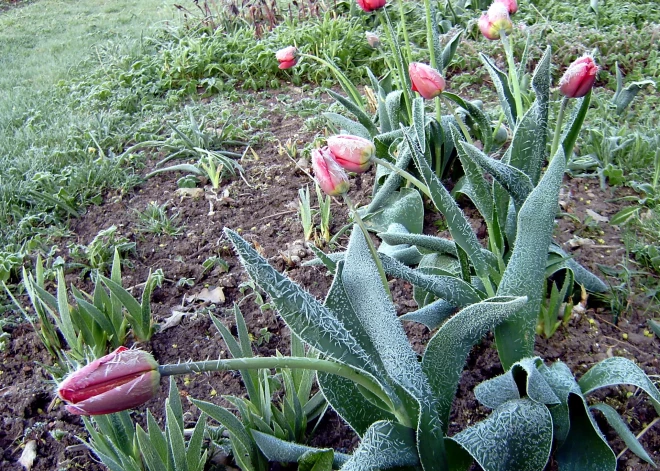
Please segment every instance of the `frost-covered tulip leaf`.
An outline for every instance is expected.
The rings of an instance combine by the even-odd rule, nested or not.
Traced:
[[[559,471],[616,471],[616,457],[598,427],[590,412],[584,399],[581,395],[570,393],[568,397],[568,403],[570,428],[566,439],[556,452],[555,456]]]
[[[408,340],[402,325],[397,316],[395,307],[386,292],[379,274],[376,262],[372,257],[363,232],[356,229],[351,236],[341,276],[346,294],[364,329],[376,348],[389,377],[419,402],[419,412],[418,433],[425,437],[426,444],[433,443],[434,447],[425,447],[420,443],[420,459],[424,462],[445,460],[441,430],[435,423],[437,419],[436,404],[426,377]],[[406,413],[412,418],[417,411],[406,406]]]
[[[424,98],[418,97],[413,100],[412,107],[412,124],[411,129],[414,130],[417,144],[419,145],[422,152],[426,152],[426,135],[425,131],[426,117],[424,107]]]
[[[598,277],[585,268],[575,260],[561,248],[555,244],[551,244],[549,249],[551,253],[554,253],[564,257],[563,266],[572,271],[575,279],[575,282],[583,286],[590,292],[601,293],[608,291],[608,286]]]
[[[484,149],[489,150],[492,145],[492,135],[493,133],[490,120],[486,114],[477,106],[470,102],[465,100],[459,96],[448,92],[444,92],[443,96],[451,100],[463,109],[467,113],[469,118],[477,124],[478,130],[478,137],[482,142]],[[454,143],[458,142],[458,139],[462,139],[462,134],[453,136]],[[454,127],[452,131],[456,131]]]
[[[454,304],[458,306],[466,306],[480,301],[481,298],[478,292],[469,284],[457,277],[451,276],[428,275],[419,270],[414,270],[389,257],[382,255],[381,259],[385,272],[390,275],[404,280]]]
[[[565,166],[565,159],[561,148],[550,164],[544,176],[525,202],[518,215],[516,240],[513,252],[499,285],[497,294],[501,296],[528,296],[529,302],[517,315],[499,325],[495,331],[498,352],[504,369],[509,369],[513,363],[525,357],[532,356],[535,337],[535,330],[543,294],[546,261],[553,231],[559,193]]]
[[[268,434],[255,430],[251,430],[252,437],[261,451],[268,460],[274,462],[297,463],[301,457],[307,453],[313,452],[326,451],[330,449],[320,449],[285,441]],[[342,453],[334,452],[332,459],[332,463],[334,467],[341,467],[351,456]]]
[[[493,159],[489,157],[480,150],[473,146],[467,143],[462,143],[465,155],[476,163],[484,170],[493,176],[494,179],[513,197],[517,207],[520,208],[529,194],[533,190],[533,186],[528,176],[520,170],[499,160]]]
[[[318,372],[317,377],[319,386],[328,402],[336,413],[361,437],[375,420],[395,420],[395,417],[379,406],[379,399],[371,396],[366,397],[367,391],[362,392],[354,382],[339,376]]]
[[[277,271],[243,239],[233,231],[225,228],[224,233],[232,242],[246,270],[255,283],[269,295],[278,311],[291,330],[302,339],[325,355],[338,361],[350,364],[360,369],[371,364],[371,358],[358,342],[338,319],[336,315],[305,290]]]
[[[592,94],[592,90],[591,88],[585,96],[577,100],[567,124],[566,123],[562,137],[562,146],[566,155],[570,157],[573,153],[573,149],[577,140],[585,118],[588,111]]]
[[[399,317],[400,320],[405,321],[411,321],[420,323],[426,326],[429,330],[433,330],[440,326],[441,324],[455,312],[456,312],[457,307],[443,299],[439,299],[415,311],[411,312]]]
[[[510,127],[514,128],[516,124],[516,110],[515,99],[510,87],[507,74],[502,71],[484,54],[480,52],[479,57],[486,66],[486,67],[496,88],[500,103],[505,116]]]
[[[148,435],[140,425],[136,425],[136,433],[138,445],[143,459],[149,471],[164,471],[168,469],[165,463],[161,458],[153,444],[150,440]]]
[[[440,57],[442,58],[443,69],[446,70],[454,56],[464,30],[459,30],[457,34],[448,42],[446,43],[444,48]],[[437,33],[434,37],[438,37]]]
[[[481,246],[466,217],[450,194],[432,170],[418,147],[412,142],[407,133],[405,133],[408,145],[412,151],[414,161],[430,193],[432,201],[436,207],[444,216],[448,224],[450,233],[455,241],[467,254],[477,273],[480,278],[488,278],[488,262],[482,253]]]
[[[422,258],[422,255],[417,248],[408,244],[389,244],[383,241],[378,248],[378,252],[386,255],[397,260],[402,263],[409,266],[418,264]],[[388,231],[394,231],[402,233],[408,233],[407,227],[399,223],[393,223],[388,227]]]
[[[553,418],[554,436],[556,442],[561,445],[568,435],[570,427],[570,421],[568,405],[568,398],[570,394],[582,395],[573,375],[567,366],[563,362],[559,361],[554,363],[549,367],[543,364],[539,366],[539,370],[551,387],[553,391],[560,401],[560,404],[548,406]]]
[[[333,463],[334,451],[331,449],[325,449],[321,450],[311,450],[303,454],[298,461],[298,471],[331,471],[333,468]]]
[[[550,414],[545,406],[528,399],[513,399],[501,405],[486,419],[450,438],[470,453],[480,466],[486,471],[536,471],[544,469],[549,457],[552,444],[552,422]]]
[[[507,163],[523,171],[530,179],[534,186],[538,183],[545,158],[547,134],[551,59],[550,48],[549,45],[536,68],[532,80],[532,86],[536,94],[536,98],[530,109],[524,114],[515,128],[511,146],[507,151],[503,160]]]
[[[331,90],[327,90],[327,93],[331,96],[358,119],[359,123],[368,131],[369,135],[368,139],[378,134],[378,130],[368,115],[352,101]]]
[[[413,245],[427,250],[433,252],[441,254],[447,253],[456,256],[455,242],[443,238],[421,234],[411,234],[392,230],[395,228],[388,228],[387,232],[381,232],[376,235],[386,243],[394,245],[402,244]]]
[[[452,403],[467,356],[470,350],[488,331],[523,307],[526,302],[526,297],[499,297],[488,299],[464,308],[445,323],[432,338],[429,342],[423,357],[422,367],[428,378],[433,392],[439,403],[440,411],[440,418],[446,431]]]
[[[368,129],[358,122],[352,120],[340,114],[329,112],[324,112],[323,115],[330,123],[341,130],[345,130],[347,133],[368,139],[372,139]]]
[[[610,426],[614,429],[630,450],[639,457],[657,469],[657,466],[644,449],[635,436],[630,430],[627,425],[615,409],[608,405],[603,403],[599,403],[591,406],[591,409],[600,411],[605,417]]]
[[[653,319],[648,319],[647,322],[648,325],[651,330],[656,336],[660,338],[660,322],[657,321]]]
[[[409,188],[401,188],[398,192],[394,192],[382,205],[380,210],[365,220],[365,224],[369,230],[377,232],[386,231],[391,224],[396,223],[403,225],[410,233],[421,233],[423,229],[423,221],[424,213],[423,202],[419,191]]]
[[[459,139],[456,132],[452,130],[458,153],[465,174],[465,178],[469,184],[471,190],[468,195],[477,209],[488,224],[491,225],[493,221],[493,208],[494,204],[492,192],[492,184],[487,181],[484,177],[483,171],[479,165],[472,159],[468,156],[464,145],[465,143]]]
[[[641,90],[649,86],[654,86],[657,84],[652,80],[644,80],[642,81],[632,82],[624,89],[620,91],[618,89],[612,99],[612,103],[616,105],[616,110],[617,114],[621,115]]]
[[[377,190],[371,202],[366,209],[365,214],[373,214],[382,208],[387,208],[390,204],[390,199],[400,187],[403,179],[397,172],[390,172],[385,181]],[[396,168],[403,169],[407,168],[412,158],[410,151],[405,148],[399,153],[395,165]],[[384,167],[379,165],[377,173]]]
[[[534,358],[527,358],[517,362],[504,374],[490,380],[480,383],[474,390],[475,396],[479,402],[490,408],[495,408],[507,401],[525,396],[536,402],[543,404],[559,404],[560,401],[543,375],[539,372],[538,368],[542,363],[539,357]],[[524,391],[518,390],[524,386]]]
[[[461,268],[460,263],[457,258],[444,254],[431,253],[423,256],[419,263],[416,271],[423,274],[433,276],[437,275],[442,276],[450,276],[459,277]],[[437,296],[419,286],[413,285],[413,298],[420,308],[424,307],[437,299]]]
[[[385,102],[385,106],[387,111],[388,118],[390,122],[390,129],[399,129],[401,120],[400,121],[400,117],[402,110],[402,105],[403,93],[400,89],[389,93],[386,98]]]
[[[622,357],[612,357],[604,360],[595,365],[586,372],[578,382],[584,396],[595,390],[604,387],[625,384],[633,385],[641,389],[648,394],[656,410],[660,412],[660,393],[656,387],[643,370],[630,360]]]
[[[386,421],[379,421],[372,424],[363,437],[358,447],[342,467],[342,471],[372,471],[405,466],[419,466],[419,460],[415,439],[415,431],[398,423]]]

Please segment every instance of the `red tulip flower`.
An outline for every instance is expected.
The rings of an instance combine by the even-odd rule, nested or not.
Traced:
[[[157,363],[151,355],[145,351],[120,347],[113,352],[96,360],[71,374],[59,385],[58,396],[68,403],[66,407],[68,412],[78,415],[97,415],[113,413],[136,407],[154,397],[158,392],[160,376]]]
[[[288,47],[281,49],[276,52],[276,58],[279,62],[279,69],[287,69],[292,67],[296,65],[298,59],[297,56],[297,48],[293,46],[288,46]]]
[[[518,5],[516,0],[494,0],[497,2],[504,4],[507,8],[510,15],[512,15],[516,13],[518,9]]]
[[[559,89],[561,94],[568,98],[579,98],[585,96],[593,86],[599,69],[591,56],[586,55],[579,58],[570,65],[562,77],[559,84]]]
[[[337,163],[346,170],[351,172],[362,173],[369,169],[371,163],[371,159],[375,153],[375,145],[369,140],[358,136],[348,135],[339,135],[328,138],[328,148],[333,155]]]
[[[336,160],[331,151],[326,147],[312,150],[312,166],[317,183],[325,193],[331,196],[337,196],[348,192],[349,186],[348,177],[346,173]]]
[[[513,26],[509,14],[509,9],[506,3],[496,2],[489,7],[488,11],[481,16],[478,22],[479,29],[486,38],[490,40],[495,40],[499,39],[501,35],[501,31],[503,31],[507,34],[511,33]]]
[[[409,73],[412,86],[412,90],[418,92],[424,99],[431,99],[437,97],[444,91],[446,84],[444,79],[440,73],[435,69],[425,64],[416,62],[409,63]]]
[[[381,8],[385,6],[387,0],[357,0],[359,7],[366,12],[370,12]]]

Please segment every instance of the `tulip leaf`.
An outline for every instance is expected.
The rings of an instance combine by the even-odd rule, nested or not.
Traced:
[[[517,220],[517,231],[514,249],[498,288],[497,294],[501,296],[528,296],[529,302],[517,315],[499,325],[495,330],[498,353],[505,371],[522,358],[532,356],[535,337],[535,330],[543,294],[542,292],[545,278],[545,268],[553,231],[559,193],[565,166],[564,152],[560,149],[555,156],[542,179],[526,200],[519,212]]]
[[[377,210],[384,208],[388,208],[390,204],[390,200],[401,185],[402,178],[397,172],[390,172],[385,181],[380,187],[370,203],[367,207],[366,214],[375,214]],[[407,148],[402,149],[395,163],[395,167],[399,169],[403,169],[407,168],[411,160],[412,156],[410,152]]]
[[[444,92],[443,95],[457,104],[466,112],[469,118],[477,124],[478,132],[478,137],[481,141],[485,150],[489,151],[492,145],[493,130],[492,129],[490,120],[486,114],[477,106],[471,102],[465,100],[459,96],[448,92]],[[453,142],[456,143],[462,140],[462,135],[458,134],[458,130],[452,127]]]
[[[424,99],[420,97],[416,97],[413,101],[412,106],[412,124],[411,129],[415,131],[416,141],[422,152],[426,153],[426,135],[425,131],[426,117],[424,107]]]
[[[651,458],[635,436],[630,430],[627,425],[615,409],[608,405],[603,403],[599,403],[591,406],[590,410],[599,410],[605,417],[610,426],[614,429],[630,450],[636,455],[657,469],[656,463]]]
[[[298,471],[332,471],[333,457],[334,453],[332,449],[326,449],[324,450],[316,450],[307,452],[301,456],[298,462]]]
[[[269,434],[255,430],[251,430],[252,437],[261,451],[269,461],[292,463],[298,462],[306,453],[314,452],[333,451],[328,449],[319,449],[279,439]],[[339,452],[334,452],[332,459],[333,466],[338,468],[344,465],[350,458],[350,456]]]
[[[329,112],[324,112],[323,115],[330,123],[341,130],[345,130],[347,133],[368,139],[372,139],[368,129],[358,122],[352,120],[340,114]]]
[[[453,58],[460,42],[460,39],[464,31],[459,29],[458,33],[446,44],[441,54],[443,70],[446,70]]]
[[[507,74],[502,71],[484,54],[480,53],[480,58],[486,67],[496,88],[500,103],[501,106],[508,123],[511,128],[515,128],[517,121],[515,99],[510,87]]]
[[[385,105],[387,110],[387,114],[390,122],[390,129],[394,130],[399,129],[400,125],[401,119],[403,93],[400,89],[389,93],[386,98]]]
[[[503,403],[486,419],[450,438],[470,453],[485,471],[535,471],[544,469],[550,455],[552,443],[552,420],[547,408],[543,405],[527,399],[515,399]]]
[[[415,439],[415,431],[398,423],[387,421],[376,421],[366,432],[359,446],[342,467],[342,471],[371,471],[406,466],[419,466],[419,460]]]
[[[492,225],[494,215],[493,210],[494,204],[492,192],[492,185],[487,182],[483,175],[483,171],[477,163],[467,155],[467,152],[463,142],[458,135],[452,128],[452,133],[463,169],[471,190],[468,195],[477,209],[488,225]]]
[[[378,233],[378,237],[386,243],[393,245],[404,244],[413,245],[438,254],[449,254],[456,258],[456,250],[454,242],[443,238],[421,234],[412,234],[394,231],[388,228],[387,232]]]
[[[323,354],[340,362],[350,364],[357,368],[371,371],[374,367],[372,359],[362,346],[337,318],[335,314],[302,288],[277,271],[243,239],[233,231],[225,228],[224,233],[232,242],[247,272],[260,288],[267,292],[280,315],[295,334]]]
[[[403,225],[409,232],[416,233],[421,233],[423,229],[424,212],[423,201],[420,194],[417,190],[409,188],[401,188],[398,192],[394,192],[381,206],[381,210],[374,213],[365,220],[365,224],[369,230],[378,232],[386,230],[391,224],[396,223]]]
[[[446,322],[431,339],[428,344],[422,360],[422,368],[428,378],[434,395],[439,401],[439,413],[445,432],[447,428],[451,406],[467,356],[471,348],[491,329],[523,307],[528,299],[524,297],[495,297],[473,304],[463,309]]]
[[[444,320],[454,314],[457,308],[452,304],[443,299],[439,299],[415,311],[411,312],[399,317],[400,320],[405,321],[411,321],[421,323],[431,330],[438,328]]]
[[[358,119],[359,123],[369,132],[369,139],[379,133],[378,130],[369,116],[363,110],[350,100],[331,90],[327,90],[328,94],[341,104]]]
[[[592,89],[590,89],[586,95],[578,100],[576,104],[562,136],[562,144],[565,154],[568,158],[573,154],[573,150],[583,124],[585,118],[588,111],[592,94]]]
[[[643,370],[630,360],[622,357],[612,357],[604,360],[595,365],[586,372],[578,382],[583,394],[586,395],[593,391],[604,387],[622,384],[628,384],[633,385],[641,389],[648,394],[656,410],[660,412],[660,393],[656,387]]]
[[[158,425],[150,410],[147,410],[147,429],[149,437],[148,440],[153,445],[155,450],[163,463],[168,463],[168,468],[173,467],[172,455],[170,454],[166,439],[162,431]]]
[[[158,453],[154,445],[150,440],[149,437],[142,427],[138,424],[136,427],[136,432],[138,444],[144,461],[149,471],[167,471],[167,467]]]
[[[554,253],[563,257],[562,266],[572,271],[575,279],[575,282],[585,287],[588,291],[596,293],[603,293],[609,290],[608,286],[598,277],[585,268],[566,253],[565,251],[555,244],[551,244],[549,249],[551,253]]]
[[[488,263],[481,251],[481,246],[466,217],[450,194],[429,166],[420,150],[411,140],[409,134],[405,132],[406,139],[416,165],[430,193],[431,199],[436,207],[444,216],[448,223],[450,233],[455,241],[467,254],[479,277],[483,279],[488,279]]]

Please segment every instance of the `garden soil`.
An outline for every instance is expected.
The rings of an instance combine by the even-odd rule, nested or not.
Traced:
[[[248,279],[221,230],[226,227],[237,231],[276,267],[322,300],[332,281],[324,268],[300,266],[314,256],[304,242],[298,215],[298,190],[311,183],[304,164],[294,161],[278,149],[277,139],[284,143],[290,139],[300,149],[316,136],[303,130],[303,121],[274,112],[268,118],[275,141],[254,148],[243,160],[244,178],[232,178],[215,191],[208,187],[185,193],[177,190],[177,174],[162,174],[148,180],[127,194],[109,192],[100,206],[90,207],[85,215],[70,222],[74,237],[61,243],[89,244],[99,231],[115,225],[120,233],[136,243],[136,249],[123,268],[123,284],[137,296],[150,271],[162,269],[167,280],[151,296],[154,318],[162,327],[175,310],[183,314],[178,324],[156,333],[149,342],[138,346],[153,353],[160,363],[228,357],[227,349],[211,321],[211,314],[236,331],[231,307],[238,302],[254,338],[254,354],[266,356],[289,351],[289,330],[273,310],[258,305],[251,289],[241,285]],[[43,366],[52,363],[37,336],[27,323],[10,328],[9,346],[0,355],[0,470],[23,470],[19,460],[26,446],[37,447],[32,470],[78,469],[91,470],[104,469],[80,441],[86,436],[80,418],[66,413],[63,406],[55,397],[55,388]],[[632,291],[625,300],[627,311],[616,323],[608,304],[590,297],[586,312],[573,314],[551,339],[538,338],[536,352],[547,362],[564,361],[578,377],[597,362],[615,354],[631,359],[657,380],[660,373],[660,339],[645,335],[648,301]],[[600,190],[596,180],[566,178],[560,199],[563,216],[557,218],[556,240],[581,263],[598,274],[598,265],[614,266],[627,262],[620,231],[605,221],[622,207],[610,189]],[[503,372],[490,334],[470,353],[455,401],[449,429],[451,435],[487,416],[489,411],[478,404],[472,391],[477,384]],[[177,378],[181,395],[229,405],[221,396],[246,394],[238,373],[226,372]],[[657,417],[649,401],[633,387],[610,388],[594,396],[616,407],[637,434]],[[137,231],[137,211],[142,211],[151,202],[168,203],[170,214],[178,213],[185,230],[177,237],[148,234]],[[324,416],[310,440],[311,445],[349,452],[358,445],[358,437],[331,411]],[[373,181],[373,170],[351,179],[351,197],[358,206],[368,203]],[[411,285],[394,279],[390,283],[399,314],[415,310]],[[418,324],[404,323],[414,349],[420,354],[433,333]],[[653,426],[640,440],[655,461],[660,463],[660,425]],[[645,471],[652,468],[628,451],[619,458],[618,470]],[[347,207],[337,199],[332,206],[334,234],[347,223]],[[148,406],[161,421],[167,381],[162,381],[162,395],[135,412],[139,418]],[[625,448],[601,417],[597,418],[617,454]],[[218,266],[204,269],[203,262],[214,255],[228,261],[228,269]],[[88,292],[92,289],[91,282],[72,273],[67,279]],[[437,231],[436,217],[428,217],[426,233],[448,236]],[[185,419],[192,422],[199,412],[188,405]],[[199,296],[204,288],[215,294],[215,299],[205,300]],[[303,98],[299,88],[288,89],[294,100]],[[230,458],[210,467],[234,467]],[[195,282],[191,287],[176,282],[184,278]],[[348,239],[340,238],[336,250],[342,250]],[[69,261],[65,248],[59,254]],[[557,469],[552,462],[547,469]]]

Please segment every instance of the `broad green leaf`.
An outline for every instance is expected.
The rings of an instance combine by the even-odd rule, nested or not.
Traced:
[[[382,209],[366,219],[365,224],[369,230],[378,232],[382,231],[386,231],[391,224],[396,223],[403,225],[409,232],[416,233],[421,233],[423,229],[424,210],[423,201],[420,194],[416,189],[406,188],[402,188],[397,192],[393,193],[381,206]],[[384,186],[381,188],[381,192],[386,187]]]
[[[528,399],[513,399],[501,405],[486,419],[450,438],[467,450],[485,471],[538,471],[544,469],[550,455],[552,443],[552,420],[550,414],[545,406]]]
[[[585,97],[579,99],[574,108],[574,110],[569,121],[565,127],[562,137],[562,147],[567,158],[571,156],[577,139],[588,110],[592,94],[591,88]]]
[[[177,171],[191,173],[197,175],[203,175],[206,173],[196,165],[192,164],[178,164],[171,166],[157,169],[151,172],[145,176],[146,179],[150,178],[158,174],[171,171]]]
[[[332,470],[333,459],[334,455],[333,450],[327,449],[328,450],[309,451],[301,456],[298,462],[298,471],[328,471]]]
[[[605,417],[610,426],[614,429],[629,449],[639,457],[657,469],[657,466],[647,453],[615,409],[608,405],[603,403],[599,403],[592,406],[590,409],[600,411]]]
[[[186,449],[186,453],[188,465],[188,469],[191,471],[195,471],[203,469],[206,461],[205,459],[207,452],[202,452],[202,447],[204,443],[204,436],[206,433],[206,414],[202,413],[196,423]]]
[[[320,451],[325,451],[328,449],[318,449],[307,446],[285,441],[264,433],[252,429],[251,433],[254,440],[261,451],[269,461],[277,462],[296,463],[305,453]],[[350,459],[350,455],[334,452],[332,461],[334,467],[341,467]]]
[[[467,113],[469,118],[477,124],[478,130],[478,136],[482,143],[484,149],[489,150],[492,145],[492,138],[493,132],[490,120],[488,117],[479,107],[472,103],[463,99],[457,95],[444,91],[443,96],[458,104]],[[452,127],[453,133],[453,141],[456,143],[463,139],[462,135],[459,131]]]
[[[581,392],[573,375],[567,366],[562,361],[557,361],[549,367],[545,365],[540,365],[539,370],[553,390],[554,394],[560,399],[560,404],[548,406],[553,418],[554,438],[557,444],[561,446],[568,436],[570,428],[570,417],[568,405],[568,399],[570,394],[581,396]]]
[[[387,208],[390,204],[391,199],[398,198],[393,196],[400,187],[403,179],[398,173],[393,172],[388,175],[386,180],[380,187],[370,203],[367,207],[366,214],[372,214],[382,208]],[[411,161],[412,155],[406,146],[400,153],[396,160],[395,167],[401,169],[406,169]]]
[[[414,131],[417,138],[416,141],[420,148],[425,154],[426,150],[426,137],[425,128],[426,120],[424,108],[424,98],[418,97],[413,100],[412,107],[412,125],[411,127]]]
[[[468,155],[464,143],[456,133],[452,131],[453,137],[466,178],[471,190],[469,196],[475,206],[489,226],[493,221],[493,212],[494,202],[491,188],[493,184],[489,184],[484,177],[482,168]]]
[[[377,234],[384,242],[393,245],[407,244],[416,246],[438,254],[449,254],[456,257],[456,250],[454,242],[443,238],[421,234],[413,234],[393,231],[394,228],[388,228],[387,232],[381,232]]]
[[[549,249],[551,253],[554,253],[564,257],[563,266],[572,271],[575,278],[575,282],[585,287],[588,291],[598,293],[603,293],[609,290],[608,286],[599,278],[584,267],[568,255],[565,251],[555,244],[551,244]]]
[[[428,344],[422,360],[422,369],[428,378],[434,395],[439,402],[441,420],[445,431],[447,430],[450,411],[452,403],[468,353],[472,347],[490,330],[524,306],[527,300],[525,297],[499,297],[489,299],[466,307],[446,322],[431,339]]]
[[[610,218],[610,225],[622,225],[633,219],[637,217],[642,208],[641,206],[630,206],[625,208],[624,208],[618,212]]]
[[[247,272],[260,288],[268,293],[279,313],[293,332],[313,347],[329,357],[341,362],[347,363],[359,368],[369,367],[372,362],[371,358],[359,343],[338,319],[334,313],[324,306],[310,294],[286,277],[279,273],[244,240],[237,233],[225,228],[224,233],[232,242]]]
[[[368,129],[358,122],[352,120],[340,114],[329,112],[324,112],[323,115],[329,122],[339,128],[340,131],[344,130],[350,134],[365,138],[366,139],[372,139]]]
[[[185,443],[183,435],[183,429],[177,426],[178,419],[183,417],[177,417],[171,403],[166,402],[166,420],[167,422],[166,431],[168,438],[168,442],[172,452],[175,467],[177,470],[186,471],[188,470],[187,464]]]
[[[398,423],[386,421],[379,421],[374,423],[365,434],[359,446],[342,467],[342,471],[372,471],[405,466],[419,466],[419,460],[415,439],[415,431]]]
[[[444,70],[446,70],[454,56],[464,30],[459,30],[457,34],[446,44],[443,50],[441,55],[442,59],[442,66]]]
[[[513,252],[498,288],[497,294],[501,296],[528,296],[529,302],[517,315],[499,325],[495,330],[498,352],[505,370],[509,369],[513,363],[523,358],[532,356],[535,338],[535,330],[543,296],[542,290],[544,282],[546,261],[553,231],[559,193],[565,166],[564,152],[560,149],[555,156],[542,179],[526,200],[518,214],[516,241]]]
[[[138,442],[143,459],[149,471],[167,471],[166,465],[161,458],[156,449],[150,440],[147,434],[140,425],[136,425],[136,430]]]
[[[418,322],[433,330],[440,326],[446,319],[456,312],[456,306],[443,299],[439,299],[415,311],[411,312],[399,317],[400,320]]]
[[[491,59],[482,53],[479,54],[480,58],[486,67],[496,88],[500,103],[501,106],[508,123],[511,128],[515,128],[517,119],[516,110],[515,99],[510,87],[507,74],[495,66]]]
[[[405,135],[416,165],[423,179],[431,194],[431,198],[435,206],[444,216],[448,223],[450,233],[457,244],[468,254],[470,261],[474,266],[479,278],[486,279],[489,271],[487,262],[481,251],[481,246],[466,217],[455,201],[429,166],[419,148],[415,146],[406,131]]]
[[[390,129],[395,130],[400,128],[403,94],[402,90],[397,90],[389,93],[386,98],[385,102],[385,106],[387,110],[387,114],[390,122]]]
[[[336,93],[331,90],[327,90],[328,94],[341,104],[358,119],[359,123],[363,125],[370,135],[372,137],[378,134],[378,130],[374,124],[371,119],[364,111],[364,110],[348,99]]]
[[[595,365],[586,372],[578,382],[583,394],[586,395],[597,389],[609,386],[624,384],[628,384],[633,385],[641,389],[648,394],[656,410],[660,411],[660,393],[656,387],[643,370],[630,360],[622,357],[612,357],[604,360]]]
[[[168,463],[168,470],[173,464],[173,459],[168,446],[167,441],[162,431],[158,425],[150,410],[147,410],[147,429],[149,436],[149,441],[152,445],[163,463]]]

